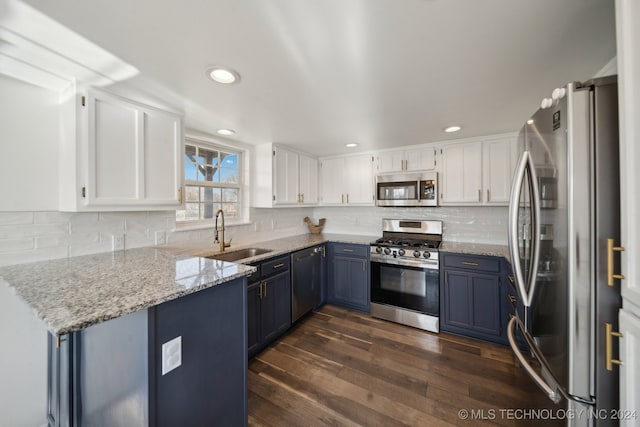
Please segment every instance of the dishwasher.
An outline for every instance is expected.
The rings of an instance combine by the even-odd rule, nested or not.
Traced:
[[[292,282],[291,292],[292,314],[292,323],[296,321],[309,311],[321,304],[322,300],[322,261],[323,251],[322,247],[311,247],[291,254]]]

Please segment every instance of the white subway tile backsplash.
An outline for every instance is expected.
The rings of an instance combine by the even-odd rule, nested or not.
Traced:
[[[19,239],[0,239],[0,253],[29,250],[34,248],[34,238],[21,238]]]
[[[126,249],[154,245],[156,231],[165,232],[167,245],[195,241],[213,245],[213,226],[201,229],[180,231],[176,230],[175,211],[142,212],[68,213],[58,212],[15,212],[0,213],[0,265],[4,265],[112,251],[111,237],[115,235],[124,235]],[[320,218],[326,218],[325,232],[376,236],[381,234],[382,218],[423,219],[443,220],[444,226],[444,240],[496,244],[507,244],[507,207],[382,208],[378,207],[339,207],[250,209],[250,223],[236,226],[226,225],[225,240],[232,239],[232,247],[307,233],[308,229],[302,218],[309,216],[316,224]]]
[[[9,225],[28,224],[32,224],[34,221],[34,214],[30,212],[2,212],[0,215],[0,225]]]

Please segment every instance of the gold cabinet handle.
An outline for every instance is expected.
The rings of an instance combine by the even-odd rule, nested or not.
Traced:
[[[625,250],[625,248],[621,246],[614,246],[614,239],[607,239],[607,282],[608,286],[614,286],[614,279],[625,279],[625,276],[622,274],[613,274],[614,252],[620,252]]]
[[[184,204],[183,203],[183,189],[184,188],[180,187],[178,189],[178,200],[180,205]]]
[[[482,191],[480,188],[478,191],[478,202],[482,202]]]
[[[264,288],[263,298],[266,298],[267,296],[267,283],[265,282],[263,282],[264,287],[263,290]]]
[[[508,294],[508,298],[511,303],[515,303],[517,300],[517,298],[515,296]]]
[[[515,282],[515,276],[513,275],[508,275],[508,279],[511,284],[514,284]]]
[[[490,189],[487,189],[487,200],[485,201],[490,202]]]
[[[263,284],[263,282],[260,282],[259,285],[259,299],[262,300],[263,296],[262,288]]]
[[[612,358],[612,337],[621,337],[625,336],[620,332],[613,331],[611,323],[605,323],[605,360],[606,368],[609,372],[613,370],[613,364],[619,365],[623,365],[623,362],[620,360]]]
[[[349,204],[349,195],[347,192],[346,199],[346,203]]]
[[[273,268],[275,269],[279,269],[285,266],[284,265],[283,263],[279,263],[281,264],[274,265]]]
[[[344,204],[344,194],[341,194],[341,203]]]
[[[344,248],[343,251],[344,252],[353,252],[353,249]]]
[[[471,262],[464,261],[462,264],[464,265],[471,266],[479,266],[479,263]]]

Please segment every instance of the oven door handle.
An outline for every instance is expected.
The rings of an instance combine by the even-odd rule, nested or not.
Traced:
[[[411,267],[420,269],[437,270],[439,269],[439,261],[431,261],[427,260],[418,262],[396,259],[386,259],[382,260],[380,259],[376,259],[372,256],[370,260],[372,263],[385,264],[389,264],[394,265]]]

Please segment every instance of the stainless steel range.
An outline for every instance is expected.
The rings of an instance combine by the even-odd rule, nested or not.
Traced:
[[[439,257],[438,248],[442,239],[442,221],[383,219],[383,236],[371,245],[371,315],[380,318],[439,333]]]

